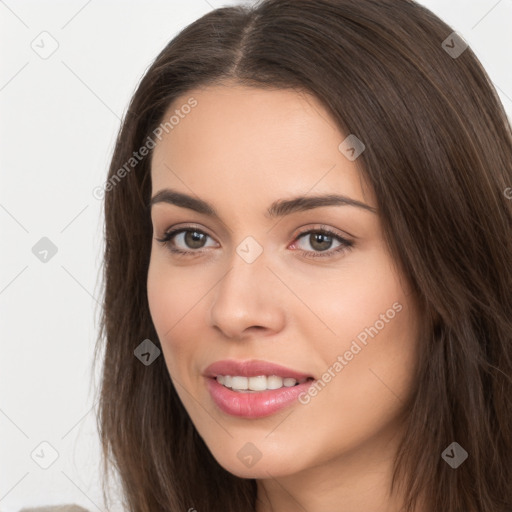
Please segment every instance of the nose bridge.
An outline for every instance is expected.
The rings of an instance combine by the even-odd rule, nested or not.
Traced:
[[[228,260],[229,270],[225,277],[220,284],[220,291],[223,295],[228,292],[228,297],[243,296],[249,292],[249,295],[256,297],[260,292],[265,293],[264,288],[264,284],[270,272],[267,268],[268,262],[268,251],[264,249],[263,244],[259,242],[252,236],[246,236],[233,250]],[[256,284],[262,285],[257,288]]]
[[[211,310],[211,322],[222,330],[228,337],[235,337],[242,334],[245,329],[252,327],[262,327],[272,329],[279,329],[284,317],[280,302],[276,294],[276,279],[267,267],[269,263],[266,253],[261,245],[253,237],[246,237],[235,249],[229,260],[229,269],[219,283],[213,295],[213,302]]]

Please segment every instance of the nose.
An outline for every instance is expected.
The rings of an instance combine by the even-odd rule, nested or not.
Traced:
[[[230,261],[230,267],[212,293],[213,301],[210,312],[211,316],[211,325],[222,332],[224,336],[233,339],[242,339],[257,333],[263,335],[279,332],[285,324],[285,288],[267,266],[268,262],[262,253],[253,263],[248,263],[235,252]]]

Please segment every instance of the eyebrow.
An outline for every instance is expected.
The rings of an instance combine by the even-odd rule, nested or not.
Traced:
[[[266,216],[270,218],[282,217],[293,213],[321,207],[332,206],[350,206],[360,208],[369,211],[373,213],[377,213],[377,209],[362,202],[343,195],[333,194],[328,195],[312,196],[301,196],[290,199],[286,199],[274,201],[267,210]],[[154,204],[161,203],[166,203],[189,209],[205,215],[213,217],[220,220],[220,217],[214,207],[204,200],[171,189],[165,188],[156,193],[151,199],[149,205],[150,209]]]

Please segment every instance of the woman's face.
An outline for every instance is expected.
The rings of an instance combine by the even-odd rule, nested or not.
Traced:
[[[342,135],[326,109],[314,97],[289,90],[266,90],[235,85],[217,86],[192,91],[175,101],[163,120],[169,121],[154,149],[151,174],[153,238],[147,284],[150,310],[171,379],[195,427],[220,465],[235,475],[253,478],[290,475],[322,465],[331,465],[364,453],[364,463],[383,457],[399,427],[399,415],[415,381],[418,315],[413,298],[386,248],[373,192],[363,188],[357,157],[359,147]],[[181,230],[164,244],[158,240],[174,229]]]

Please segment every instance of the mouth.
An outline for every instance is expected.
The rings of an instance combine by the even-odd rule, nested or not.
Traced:
[[[284,378],[277,375],[263,375],[248,377],[244,376],[216,375],[215,380],[221,385],[236,392],[247,393],[256,393],[264,391],[275,390],[283,388],[288,388],[297,386],[306,382],[314,380],[313,377],[306,377],[299,380],[291,377]]]
[[[315,380],[314,376],[273,363],[257,360],[247,361],[225,360],[214,363],[207,368],[203,374],[206,379],[206,384],[212,400],[219,410],[231,416],[254,419],[271,415],[299,401],[302,394],[306,392]]]
[[[270,380],[270,385],[290,385],[291,381],[288,379],[294,379],[299,382],[309,378],[314,378],[313,375],[286,367],[272,362],[261,360],[255,360],[241,361],[232,359],[218,361],[208,366],[203,374],[206,377],[215,378],[220,377],[228,380],[229,386],[229,379],[235,379],[235,386],[241,389],[252,389],[249,387],[245,387],[245,379],[256,378],[261,379],[258,381],[253,381],[255,386],[263,382],[262,377]],[[283,379],[283,383],[273,379],[275,377]]]

